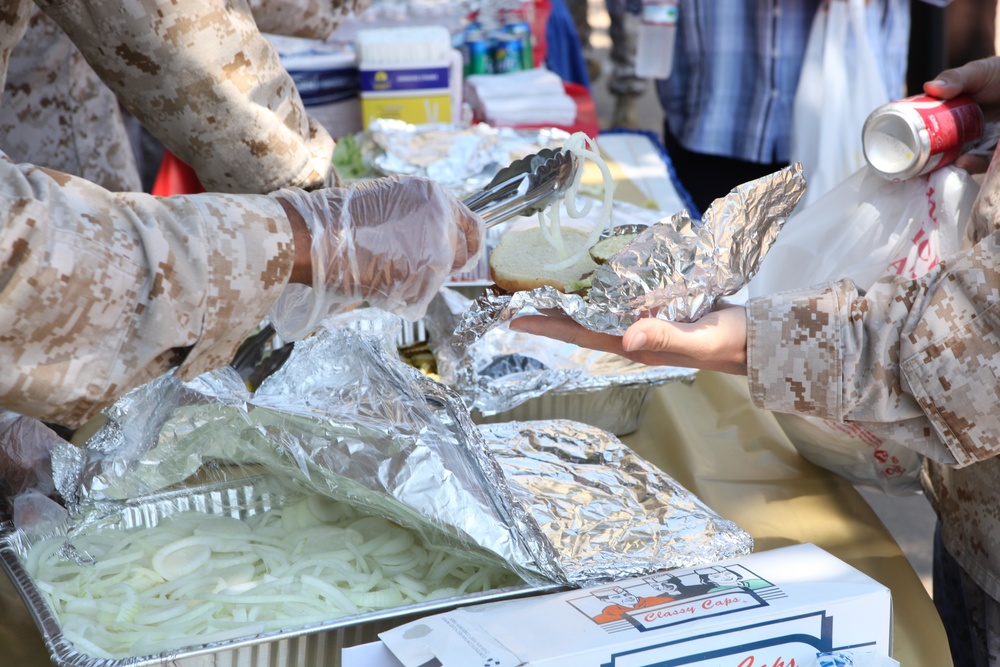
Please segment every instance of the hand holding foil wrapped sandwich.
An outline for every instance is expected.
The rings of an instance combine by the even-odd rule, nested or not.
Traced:
[[[616,354],[636,362],[649,365],[693,368],[745,375],[747,371],[746,341],[747,337],[745,308],[738,306],[722,307],[707,314],[695,323],[671,322],[652,317],[639,320],[630,326],[622,336],[591,331],[565,315],[529,315],[518,318],[511,323],[511,329],[567,342],[589,349]]]
[[[700,221],[690,220],[686,210],[648,228],[593,270],[589,292],[573,293],[548,285],[509,294],[483,296],[475,303],[456,330],[457,339],[467,345],[498,324],[512,319],[524,309],[561,313],[557,316],[521,318],[514,328],[605,351],[611,351],[643,363],[677,365],[740,372],[745,366],[745,318],[740,309],[715,309],[720,299],[738,292],[756,272],[782,225],[794,210],[806,188],[800,164],[739,186],[724,198],[715,201]],[[668,338],[691,332],[675,350],[661,355]]]

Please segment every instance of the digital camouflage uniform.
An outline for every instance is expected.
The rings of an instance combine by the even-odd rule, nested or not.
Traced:
[[[1000,534],[1000,367],[1000,233],[995,229],[1000,216],[1000,156],[995,155],[972,216],[976,246],[946,262],[920,280],[884,279],[863,295],[848,281],[752,300],[748,305],[748,364],[751,393],[756,404],[766,409],[858,423],[882,438],[904,442],[928,458],[922,482],[939,518],[943,545],[979,589],[980,601],[966,600],[966,606],[985,606],[978,617],[964,620],[993,657],[989,664],[1000,664]]]
[[[353,0],[256,2],[261,16],[254,16],[245,1],[189,0],[118,3],[122,11],[110,12],[96,0],[57,2],[39,0],[38,4],[64,31],[57,31],[45,17],[33,16],[27,40],[13,53],[10,85],[5,92],[4,106],[12,104],[0,119],[0,149],[9,150],[12,159],[51,166],[121,188],[136,189],[137,174],[114,177],[115,166],[125,160],[135,167],[114,98],[103,91],[76,47],[128,110],[181,159],[194,166],[202,182],[209,191],[260,193],[291,186],[313,189],[335,182],[330,163],[334,143],[325,130],[306,114],[290,78],[258,27],[301,35],[328,34],[344,14],[364,5]],[[31,13],[32,3],[0,0],[1,5],[22,13]],[[289,27],[296,14],[300,22],[294,31]]]
[[[105,86],[66,33],[37,6],[31,14],[25,36],[11,54],[0,114],[0,148],[16,162],[27,162],[84,177],[113,191],[141,191],[139,173],[114,93]],[[323,39],[332,32],[344,16],[367,5],[367,1],[341,0],[252,0],[250,8],[260,30],[280,34]],[[320,162],[330,146],[328,135],[310,124],[302,126],[305,140]],[[259,186],[275,182],[248,175],[238,174],[227,183],[226,191],[259,192]],[[207,3],[198,1],[196,11],[189,8],[189,2],[175,2],[167,5],[172,16],[194,16],[197,12],[205,13]],[[301,185],[309,189],[327,181],[333,173],[318,168],[315,175],[306,176]],[[170,126],[150,126],[163,142],[172,146],[178,143]],[[191,164],[200,170],[204,154],[194,146],[187,153]],[[153,22],[154,29],[166,30],[170,22]],[[272,168],[282,169],[280,162]]]
[[[291,231],[282,209],[272,197],[210,194],[163,199],[141,194],[113,194],[85,180],[27,165],[16,165],[0,153],[0,406],[67,425],[78,425],[120,393],[180,365],[178,372],[185,380],[228,362],[246,333],[258,325],[289,279],[293,257]],[[117,3],[112,11],[105,3],[79,1],[52,3],[48,10],[132,113],[163,135],[172,151],[199,166],[199,176],[210,190],[268,192],[284,186],[318,187],[328,182],[333,141],[307,118],[287,73],[241,2]],[[5,68],[26,27],[33,4],[16,0],[0,0],[0,64]]]
[[[140,178],[117,99],[98,77],[63,31],[38,8],[31,13],[25,36],[13,51],[7,73],[7,80],[0,108],[0,147],[14,162],[28,162],[82,177],[113,191],[141,191]]]

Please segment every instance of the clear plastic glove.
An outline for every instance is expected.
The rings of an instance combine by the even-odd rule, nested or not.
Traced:
[[[0,499],[5,499],[33,489],[43,494],[51,494],[55,489],[52,475],[51,454],[56,445],[64,442],[59,436],[40,421],[11,412],[0,410]]]
[[[312,192],[286,188],[272,195],[295,210],[303,219],[311,232],[312,287],[291,283],[272,309],[270,317],[278,333],[287,340],[298,340],[312,331],[326,316],[367,303],[413,321],[423,316],[429,303],[451,273],[466,270],[478,257],[483,236],[483,220],[460,202],[447,188],[429,179],[418,177],[390,177]]]

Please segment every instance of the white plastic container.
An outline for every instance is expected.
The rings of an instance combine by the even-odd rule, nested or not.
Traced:
[[[678,2],[674,0],[643,0],[641,22],[639,30],[636,63],[636,75],[643,78],[665,79],[670,77],[672,68],[678,11]]]
[[[362,125],[366,128],[373,120],[383,118],[394,119],[413,124],[440,123],[458,123],[461,118],[463,58],[461,52],[453,48],[451,34],[443,26],[418,26],[410,28],[388,28],[360,30],[356,39],[360,76]]]

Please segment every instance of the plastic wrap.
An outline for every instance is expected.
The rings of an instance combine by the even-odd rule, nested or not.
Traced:
[[[67,444],[59,435],[38,420],[6,411],[0,411],[0,499],[5,500],[0,505],[0,519],[11,517],[16,527],[30,534],[48,532],[64,524],[68,513],[54,497],[56,488],[51,452]]]
[[[606,541],[600,536],[620,521],[619,530],[631,530],[641,509],[623,497],[617,510],[604,503],[589,521],[583,521],[576,505],[567,505],[562,527],[549,518],[540,526],[537,517],[548,514],[532,504],[549,505],[552,500],[519,490],[504,454],[505,440],[492,447],[473,423],[459,396],[399,360],[394,349],[396,317],[368,309],[330,321],[335,326],[297,345],[287,363],[251,396],[233,371],[217,371],[185,384],[168,375],[127,395],[110,410],[108,423],[88,441],[88,455],[78,477],[76,514],[81,525],[101,519],[123,497],[178,485],[196,474],[213,479],[225,478],[224,462],[253,463],[314,490],[415,529],[431,543],[448,543],[492,562],[500,559],[530,583],[541,581],[578,584],[623,576],[631,556],[624,550],[615,561],[606,550],[592,553],[586,545]],[[662,474],[654,482],[663,486],[663,494],[643,493],[653,504],[641,507],[648,519],[701,526],[710,538],[682,533],[627,567],[650,571],[693,561],[705,562],[748,552],[752,544],[744,532],[718,518],[706,524],[709,512]],[[620,454],[604,457],[605,471],[594,470],[588,482],[582,469],[569,475],[577,500],[590,496],[605,474],[628,474]],[[581,448],[622,448],[612,435],[580,426]],[[565,535],[576,534],[580,544],[566,544]],[[652,467],[641,474],[652,480]],[[544,421],[530,428],[547,429]]]
[[[62,441],[56,433],[37,420],[11,412],[0,410],[0,497],[10,497],[33,489],[45,494],[51,493],[54,489],[50,457],[52,449]]]
[[[744,184],[713,203],[700,221],[691,220],[686,210],[651,226],[595,271],[589,295],[564,294],[548,286],[511,295],[486,295],[477,300],[455,331],[460,344],[470,345],[498,323],[511,319],[524,309],[560,309],[584,327],[598,332],[621,335],[633,323],[644,316],[676,321],[693,321],[710,311],[719,300],[740,290],[755,273],[762,259],[806,190],[801,165],[795,164],[778,172]]]

